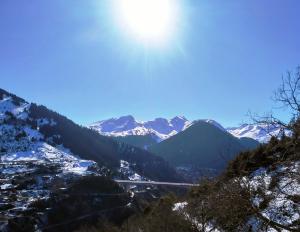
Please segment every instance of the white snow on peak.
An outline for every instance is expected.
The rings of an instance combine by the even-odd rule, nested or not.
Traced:
[[[234,136],[239,138],[246,137],[252,138],[262,143],[266,143],[270,140],[272,136],[280,136],[282,133],[282,128],[281,126],[262,124],[243,124],[242,126],[236,127],[227,128],[227,131],[233,135]],[[291,133],[286,131],[286,134],[289,135]]]
[[[201,120],[206,122],[210,124],[211,124],[220,129],[223,131],[227,131],[226,130],[221,124],[214,120],[210,119],[203,119],[205,120]]]
[[[113,118],[106,120],[101,121],[91,124],[89,127],[99,132],[100,134],[108,136],[117,136],[140,135],[148,135],[150,134],[154,136],[158,142],[166,139],[174,135],[188,127],[192,122],[188,120],[182,116],[177,116],[171,119],[157,118],[153,120],[147,121],[137,121],[133,116],[129,115],[127,116],[123,116],[119,118]]]
[[[113,118],[93,123],[88,127],[95,130],[101,134],[107,136],[112,136],[117,137],[117,136],[140,135],[153,135],[157,142],[167,139],[188,128],[192,125],[200,121],[206,122],[212,125],[225,132],[227,131],[234,136],[238,138],[246,137],[254,139],[262,143],[267,143],[272,136],[277,136],[282,132],[280,126],[272,126],[264,124],[244,124],[238,127],[224,128],[221,124],[216,121],[212,119],[204,119],[191,121],[187,119],[183,116],[177,116],[173,118],[169,119],[161,118],[157,118],[153,120],[147,121],[137,121],[133,116],[129,115],[127,116],[123,116],[119,118]],[[291,133],[286,132],[287,136]]]

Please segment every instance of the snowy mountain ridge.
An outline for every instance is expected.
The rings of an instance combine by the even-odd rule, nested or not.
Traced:
[[[113,136],[117,137],[117,136],[140,135],[153,135],[155,139],[159,142],[168,138],[189,127],[193,123],[182,116],[177,116],[171,119],[159,118],[149,121],[137,121],[133,116],[129,115],[127,116],[123,116],[119,118],[113,118],[106,120],[99,121],[89,125],[89,128],[93,129],[99,132],[100,134],[108,136]]]
[[[199,121],[204,121],[213,125],[223,131],[227,131],[234,136],[239,138],[246,137],[254,139],[261,143],[265,143],[269,141],[272,136],[276,136],[280,134],[281,130],[280,126],[271,126],[264,124],[242,124],[241,126],[235,127],[226,128],[216,121],[211,119],[203,119],[190,121],[183,116],[177,116],[173,118],[169,119],[161,118],[157,118],[153,120],[147,121],[140,121],[136,120],[133,116],[130,115],[117,118],[113,118],[106,120],[99,121],[89,125],[89,128],[93,129],[103,135],[116,137],[132,135],[151,135],[155,138],[157,142],[167,139],[186,129],[192,125]]]
[[[276,137],[281,135],[283,130],[282,131],[282,127],[274,125],[270,125],[259,123],[261,124],[242,124],[241,126],[237,127],[233,127],[227,128],[227,131],[236,137],[240,138],[245,137],[253,138],[261,143],[266,143],[270,140],[272,136]],[[285,131],[286,135],[290,135],[291,133],[287,131]]]

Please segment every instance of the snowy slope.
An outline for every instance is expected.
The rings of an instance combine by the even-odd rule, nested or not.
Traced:
[[[26,162],[37,163],[46,165],[47,163],[56,164],[60,167],[61,172],[71,172],[79,174],[83,174],[88,168],[97,165],[92,161],[82,160],[76,157],[67,149],[61,146],[56,146],[48,144],[48,142],[40,132],[27,123],[30,104],[24,101],[18,101],[11,96],[5,96],[0,96],[2,100],[0,100],[0,134],[1,138],[0,143],[0,159],[2,167],[1,172],[12,172],[11,163],[17,164],[22,168],[23,172],[25,167],[23,164]],[[54,120],[44,119],[38,119],[37,124],[38,128],[45,125],[55,125]]]
[[[42,142],[36,142],[38,143],[33,143],[29,149],[25,151],[21,151],[9,153],[7,153],[0,158],[2,164],[7,164],[6,166],[7,168],[3,168],[2,172],[7,172],[8,168],[12,173],[12,168],[9,164],[13,162],[14,163],[24,164],[25,162],[29,162],[33,164],[38,163],[39,165],[48,163],[55,164],[60,167],[61,172],[64,173],[85,174],[89,167],[96,166],[96,163],[92,161],[84,160],[78,158],[74,156],[71,152],[66,149],[62,147],[54,147],[46,143]],[[15,169],[15,172],[18,172],[18,169]]]
[[[275,126],[263,124],[243,124],[242,126],[236,127],[227,128],[227,131],[233,135],[234,136],[239,138],[246,137],[252,138],[262,143],[267,143],[270,139],[272,136],[276,136],[280,135],[282,131],[280,126]]]
[[[60,187],[64,187],[73,180],[88,175],[100,175],[98,165],[93,161],[80,159],[69,150],[61,145],[55,144],[52,137],[47,137],[39,130],[46,126],[51,127],[57,124],[53,119],[45,118],[40,118],[36,120],[30,118],[30,109],[31,105],[23,100],[0,89],[0,189],[0,204],[1,208],[0,217],[6,220],[0,220],[0,230],[6,231],[7,221],[17,218],[29,209],[31,204],[42,199],[49,199],[52,189],[59,183]]]
[[[298,226],[294,223],[300,219],[300,206],[298,201],[292,199],[299,197],[300,189],[299,175],[300,167],[300,162],[292,162],[287,165],[280,165],[274,170],[270,171],[265,168],[261,168],[255,171],[250,176],[249,180],[247,176],[243,181],[243,184],[248,182],[252,192],[257,193],[253,196],[252,203],[254,205],[261,210],[261,214],[266,218],[280,224],[293,228],[293,223],[296,228]],[[255,220],[250,221],[254,228],[258,228],[261,222],[258,218]],[[265,198],[268,198],[268,203],[263,206]],[[269,227],[267,231],[277,231]],[[263,190],[264,194],[261,194],[261,190]],[[296,229],[292,231],[296,231]]]
[[[275,169],[268,167],[269,168],[262,167],[256,170],[249,175],[241,178],[236,178],[235,181],[240,183],[240,186],[250,193],[250,200],[254,210],[245,223],[247,225],[244,231],[259,231],[274,232],[279,231],[283,232],[290,231],[299,231],[300,209],[299,201],[300,185],[299,179],[300,165],[299,161],[295,162],[289,162],[284,165],[278,165]],[[190,203],[195,207],[195,203],[187,201],[175,203],[173,207],[173,211],[176,211],[192,224],[200,231],[211,232],[222,232],[228,230],[222,230],[212,216],[211,222],[207,222],[205,217],[204,223],[199,220],[202,216],[194,218],[190,214],[187,208]],[[274,227],[274,223],[270,223],[270,221],[277,223],[292,230],[279,229]],[[251,225],[252,229],[248,230]],[[206,205],[202,203],[201,206]]]
[[[25,120],[26,119],[28,115],[27,113],[30,106],[31,105],[25,102],[20,102],[19,106],[15,104],[13,98],[10,96],[4,96],[6,95],[2,96],[2,100],[0,102],[0,121],[4,121],[2,120],[5,119],[7,113],[9,113],[13,114],[16,118]]]

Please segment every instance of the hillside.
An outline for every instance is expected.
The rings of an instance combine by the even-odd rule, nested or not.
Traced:
[[[299,127],[294,132],[293,136],[280,139],[273,137],[269,143],[262,145],[251,151],[244,152],[236,156],[227,167],[225,172],[216,178],[203,179],[198,186],[191,189],[188,195],[182,198],[178,198],[172,195],[164,197],[150,205],[140,215],[131,217],[126,226],[131,232],[144,231],[162,231],[163,228],[169,228],[173,232],[192,232],[196,231],[207,232],[226,232],[230,231],[261,232],[271,232],[275,231],[282,232],[290,231],[294,232],[298,232],[300,228],[300,207],[299,203],[300,195],[300,164],[299,137]]]
[[[148,135],[129,135],[125,136],[113,137],[113,139],[119,142],[124,143],[137,147],[147,150],[148,147],[157,143],[156,137],[151,134],[146,134]]]
[[[130,161],[135,165],[131,168],[141,171],[145,177],[153,179],[176,180],[180,179],[173,168],[161,158],[154,155],[142,149],[120,143],[108,137],[103,136],[92,130],[78,125],[69,119],[55,112],[48,109],[44,106],[39,106],[33,103],[30,104],[23,99],[9,93],[4,90],[0,89],[0,111],[2,120],[1,125],[5,128],[10,127],[14,128],[22,126],[20,132],[24,138],[28,138],[32,134],[38,134],[39,138],[34,138],[34,141],[43,142],[53,147],[62,147],[69,150],[74,155],[83,159],[91,160],[96,162],[100,168],[106,169],[113,173],[117,173],[120,166],[121,160]]]
[[[108,220],[117,222],[128,216],[128,212],[132,211],[130,205],[134,197],[111,179],[113,178],[151,180],[174,181],[181,181],[182,177],[163,159],[142,149],[116,141],[111,138],[103,136],[92,130],[78,125],[69,119],[42,106],[27,102],[23,99],[0,89],[0,199],[0,231],[33,231],[37,228],[42,231],[70,231],[70,226],[75,229],[81,224],[76,221],[68,222],[68,220],[86,214],[91,215],[85,223],[93,223],[98,217],[95,211],[106,211],[106,209],[122,208],[122,212],[113,209],[114,217],[107,213],[103,214]],[[151,187],[146,191],[155,191],[156,187]],[[110,198],[103,198],[107,193]],[[67,222],[67,227],[62,226]]]
[[[209,123],[203,121],[199,121],[182,132],[162,142],[149,147],[150,151],[164,158],[175,166],[195,166],[206,169],[220,169],[226,166],[226,163],[234,157],[240,152],[248,149],[255,148],[259,144],[255,141],[250,139],[240,140],[234,137],[230,134]]]

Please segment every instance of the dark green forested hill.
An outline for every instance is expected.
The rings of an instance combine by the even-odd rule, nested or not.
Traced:
[[[226,132],[221,130],[213,125],[203,121],[199,121],[184,131],[162,142],[149,147],[149,151],[150,151],[164,158],[175,166],[197,166],[201,168],[205,168],[220,169],[226,166],[227,162],[237,155],[239,152],[257,147],[259,143],[251,139],[239,139]]]
[[[239,141],[246,149],[251,150],[252,150],[258,147],[260,144],[259,142],[251,138],[245,137],[243,137],[239,139]]]
[[[156,139],[151,135],[150,134],[148,135],[131,135],[119,137],[114,137],[115,140],[124,143],[129,144],[133,146],[145,149],[149,148],[148,147],[157,143]]]

